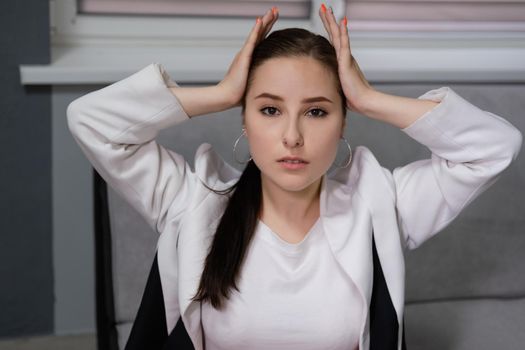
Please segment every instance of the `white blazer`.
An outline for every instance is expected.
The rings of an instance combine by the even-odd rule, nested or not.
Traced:
[[[500,116],[482,110],[465,100],[447,86],[427,92],[418,98],[436,100],[439,104],[401,131],[430,149],[431,157],[389,170],[381,166],[367,146],[357,146],[350,166],[323,176],[320,206],[321,221],[335,257],[360,290],[363,305],[369,305],[372,288],[372,256],[370,227],[373,227],[376,247],[390,295],[396,311],[399,325],[398,346],[400,350],[403,327],[405,273],[404,256],[406,250],[415,248],[447,226],[473,200],[494,183],[517,156],[522,146],[522,133]],[[156,143],[155,138],[160,130],[190,120],[179,101],[167,87],[178,86],[159,63],[152,63],[127,78],[74,100],[67,108],[69,129],[88,159],[107,183],[135,208],[158,233],[157,255],[169,335],[180,316],[196,350],[203,350],[203,342],[200,315],[200,303],[189,301],[196,293],[207,252],[228,198],[210,192],[200,181],[216,189],[223,189],[236,182],[241,173],[222,159],[208,143],[201,144],[196,151],[194,171],[181,155]],[[368,308],[365,308],[360,333],[360,349],[369,349]],[[366,213],[366,219],[355,217],[354,212]]]

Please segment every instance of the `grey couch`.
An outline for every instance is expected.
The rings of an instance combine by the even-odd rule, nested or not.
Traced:
[[[499,180],[461,213],[459,217],[440,233],[407,255],[406,315],[405,322],[408,349],[492,350],[497,349],[516,350],[525,348],[525,218],[525,165],[521,153],[514,164],[504,172]],[[100,178],[95,182],[96,200],[97,300],[97,325],[99,336],[99,349],[123,349],[138,308],[155,253],[157,236],[134,210],[109,188],[105,189],[105,184]],[[162,132],[157,141],[168,147],[179,150],[192,166],[195,149],[201,142],[209,142],[231,165],[238,166],[230,155],[233,142],[240,132],[240,116],[236,111],[226,111],[210,118],[199,117],[177,127]],[[347,128],[347,137],[352,145],[364,144],[370,148],[384,166],[392,170],[396,166],[429,156],[429,151],[390,126],[378,123],[362,116],[350,115]],[[449,85],[463,97],[482,108],[503,116],[521,130],[525,130],[524,104],[525,87],[520,85]],[[430,85],[375,85],[378,89],[398,95],[416,97],[429,90],[443,85]]]

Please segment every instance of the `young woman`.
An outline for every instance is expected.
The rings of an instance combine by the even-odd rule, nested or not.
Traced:
[[[346,18],[338,24],[332,12],[323,7],[318,11],[331,40],[296,27],[268,33],[279,16],[275,8],[258,18],[241,50],[235,57],[224,79],[215,86],[194,88],[178,86],[160,64],[153,63],[125,79],[73,101],[67,111],[70,130],[90,162],[109,185],[124,197],[160,235],[155,262],[127,348],[228,349],[404,349],[404,251],[415,248],[448,225],[464,208],[491,185],[516,157],[521,147],[522,134],[503,118],[474,106],[447,87],[432,90],[416,99],[384,94],[368,84],[350,50]],[[197,149],[193,170],[181,155],[154,142],[160,130],[205,114],[224,110],[241,105],[243,132],[234,143],[234,151],[241,135],[247,138],[251,154],[242,173],[229,165],[206,142]],[[344,136],[346,109],[393,125],[431,150],[432,157],[389,170],[381,166],[368,148],[359,145],[354,153]],[[341,143],[349,156],[335,171],[328,173]]]

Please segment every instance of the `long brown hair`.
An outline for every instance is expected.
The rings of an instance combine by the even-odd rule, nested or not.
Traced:
[[[211,247],[206,258],[204,267],[197,293],[191,300],[198,301],[209,301],[214,308],[222,309],[224,298],[229,298],[231,287],[239,291],[236,283],[246,252],[255,230],[262,202],[261,179],[260,171],[252,159],[250,160],[236,183],[226,190],[220,191],[211,190],[219,194],[224,195],[232,193],[217,227]],[[248,80],[242,101],[242,115],[244,116],[246,105],[246,95],[252,83],[255,69],[269,59],[281,57],[311,57],[317,60],[327,68],[336,78],[339,93],[341,97],[343,117],[346,113],[345,97],[338,79],[338,64],[335,49],[327,39],[302,28],[288,28],[273,32],[256,46],[253,51],[248,76]]]

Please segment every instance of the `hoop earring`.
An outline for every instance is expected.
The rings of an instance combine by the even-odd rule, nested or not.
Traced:
[[[241,134],[237,139],[234,144],[233,149],[233,157],[235,160],[237,162],[241,164],[245,164],[249,162],[252,158],[250,155],[250,157],[247,161],[243,162],[239,161],[236,156],[236,148],[239,141],[242,136],[245,135],[245,130],[243,127],[243,131]]]
[[[342,166],[338,165],[337,168],[346,168],[350,163],[352,159],[352,150],[350,145],[344,137],[340,138],[346,143],[348,150],[349,148],[349,153],[348,160],[344,166]]]

